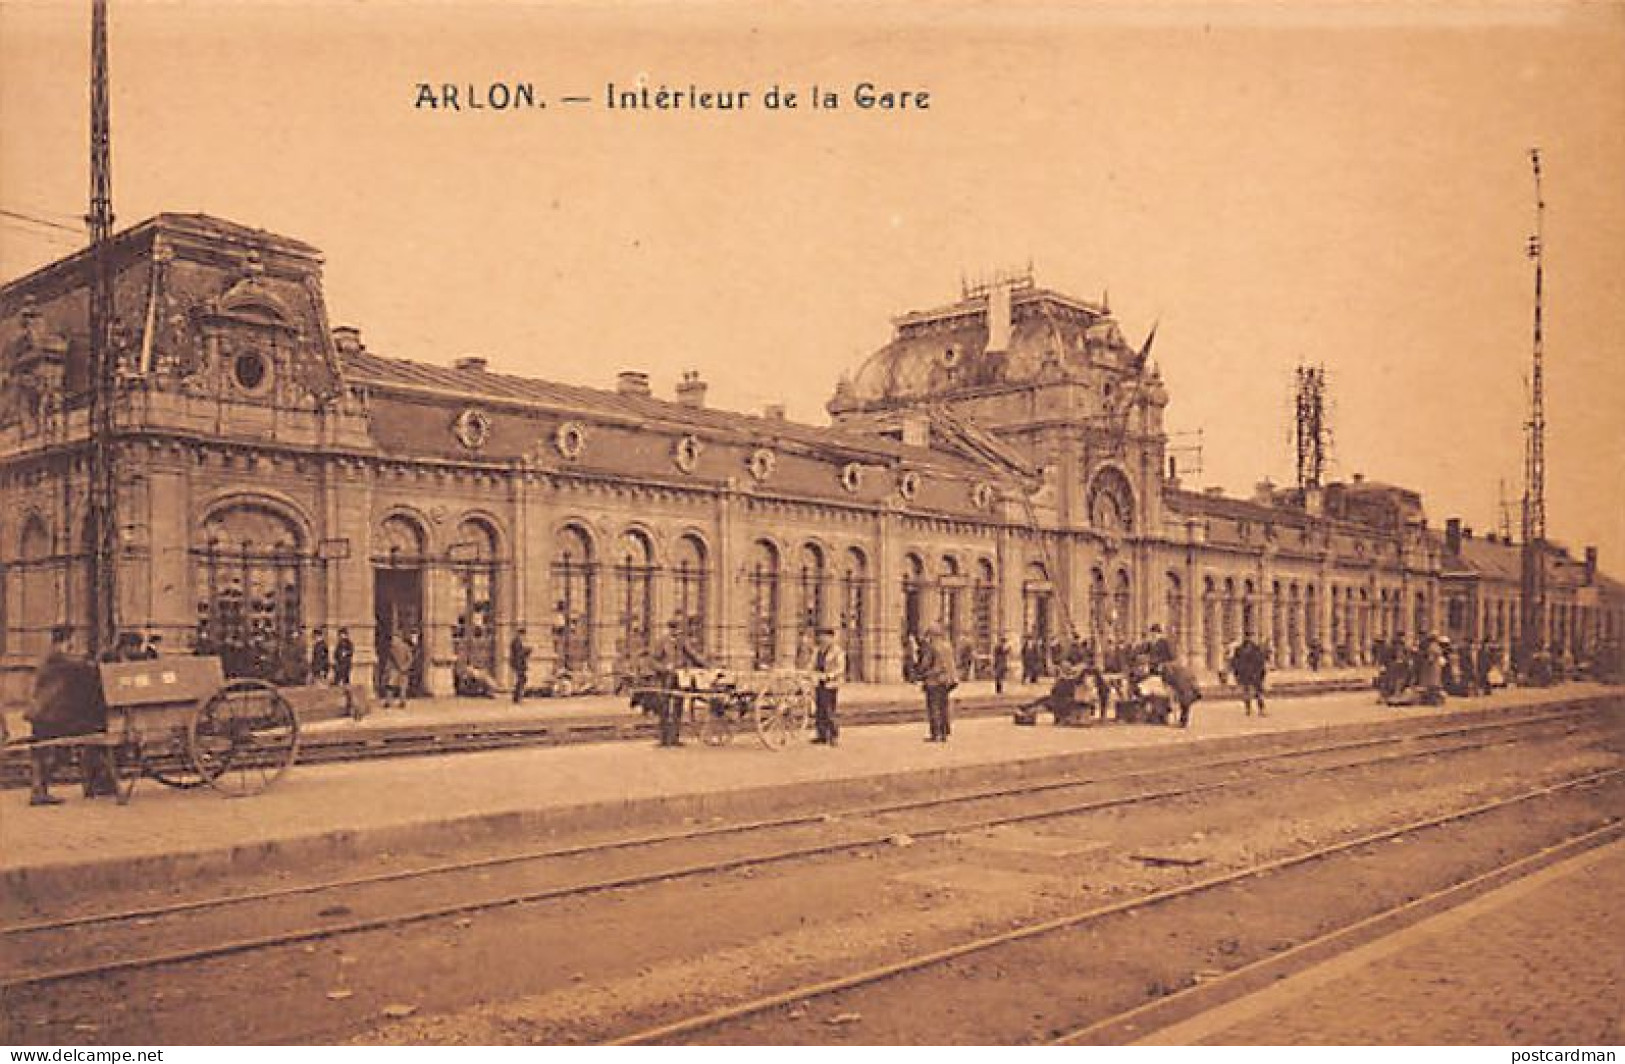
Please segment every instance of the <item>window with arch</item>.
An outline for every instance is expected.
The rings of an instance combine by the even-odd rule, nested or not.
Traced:
[[[1112,596],[1112,606],[1111,629],[1114,640],[1121,646],[1127,646],[1132,640],[1132,577],[1127,569],[1120,568],[1115,572]]]
[[[200,524],[192,552],[192,576],[197,595],[198,639],[203,648],[219,655],[227,677],[251,677],[282,682],[301,682],[306,666],[303,633],[303,583],[306,563],[304,537],[294,520],[279,510],[254,500],[220,505]]]
[[[614,564],[616,583],[617,637],[616,655],[629,663],[647,651],[652,644],[653,630],[654,557],[652,544],[647,534],[637,529],[627,529],[616,541]]]
[[[957,653],[964,639],[964,621],[962,605],[962,595],[964,588],[964,580],[958,559],[951,555],[944,555],[940,561],[938,571],[939,623],[950,644]]]
[[[568,524],[555,534],[551,572],[555,604],[552,625],[555,657],[559,670],[592,670],[594,652],[592,624],[595,594],[595,562],[592,542],[586,531],[578,525]]]
[[[1100,567],[1096,566],[1090,570],[1089,602],[1090,629],[1097,651],[1104,646],[1109,628],[1109,600],[1105,574]]]
[[[841,576],[841,613],[839,629],[847,658],[846,677],[852,680],[866,679],[866,638],[868,627],[868,592],[869,582],[867,558],[863,551],[855,547],[847,550],[843,556]]]
[[[16,650],[35,658],[48,650],[50,630],[58,622],[59,596],[56,590],[56,565],[51,531],[43,518],[36,512],[25,518],[19,537],[16,562],[7,568],[16,575],[18,591],[16,616],[12,624],[17,638],[7,643]]]
[[[1185,622],[1186,600],[1184,583],[1178,573],[1170,571],[1165,574],[1165,631],[1170,644],[1177,652],[1183,648]]]
[[[1256,639],[1259,634],[1257,622],[1257,591],[1253,581],[1249,579],[1242,584],[1241,611],[1241,630],[1245,637]]]
[[[1023,604],[1022,632],[1024,639],[1036,641],[1042,650],[1042,660],[1047,665],[1047,649],[1054,640],[1053,599],[1053,588],[1048,571],[1041,562],[1032,562],[1027,565],[1023,574],[1022,594]]]
[[[1132,533],[1134,526],[1133,491],[1128,480],[1120,470],[1109,467],[1098,471],[1089,488],[1088,511],[1092,527],[1100,531],[1112,534]]]
[[[1319,611],[1319,595],[1317,586],[1313,584],[1307,584],[1304,591],[1305,605],[1305,649],[1320,644],[1321,640],[1321,621]]]
[[[497,627],[497,594],[498,542],[495,530],[489,522],[478,517],[461,520],[449,555],[455,579],[457,616],[453,629],[453,652],[459,660],[488,672],[494,672],[498,662]]]
[[[924,563],[917,554],[909,553],[903,559],[902,591],[903,597],[903,614],[902,637],[906,646],[912,644],[917,647],[924,630],[923,600],[926,583]],[[909,663],[910,677],[912,676],[912,663]]]
[[[1202,607],[1202,625],[1204,661],[1208,669],[1215,671],[1218,667],[1220,639],[1217,620],[1218,600],[1218,590],[1213,577],[1205,577],[1203,584]]]
[[[796,613],[797,667],[808,667],[816,642],[816,630],[825,623],[828,578],[826,554],[818,544],[809,542],[802,545],[799,553],[797,572],[797,604]]]
[[[1288,589],[1287,638],[1287,660],[1292,668],[1299,667],[1302,662],[1303,651],[1304,613],[1299,584],[1292,582]]]
[[[780,557],[778,549],[769,541],[759,540],[752,545],[750,566],[751,606],[749,630],[753,667],[757,669],[771,668],[778,663],[778,650],[780,583]]]
[[[980,660],[991,663],[996,635],[995,629],[997,617],[997,588],[995,567],[989,559],[981,558],[976,561],[973,576],[972,601],[972,623],[975,652]]]
[[[1271,583],[1269,607],[1270,619],[1269,637],[1270,645],[1268,649],[1270,659],[1277,668],[1284,661],[1285,647],[1285,624],[1283,594],[1283,588],[1281,582],[1277,580]]]
[[[1239,639],[1237,586],[1234,578],[1226,577],[1222,586],[1221,619],[1223,650],[1225,654]]]
[[[421,525],[411,518],[400,514],[387,516],[379,527],[379,542],[375,554],[375,560],[394,566],[418,566],[423,564],[427,550],[427,541]]]
[[[692,647],[703,655],[707,652],[708,605],[708,582],[707,551],[704,543],[697,535],[687,534],[679,538],[674,548],[672,570],[675,617],[683,628]]]

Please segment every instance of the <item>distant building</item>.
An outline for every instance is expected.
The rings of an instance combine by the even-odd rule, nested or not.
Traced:
[[[1358,479],[1304,495],[1263,486],[1251,500],[1183,489],[1169,465],[1162,417],[1169,395],[1149,347],[1128,344],[1106,306],[1041,289],[1024,276],[966,289],[954,305],[898,317],[894,339],[835,389],[829,428],[708,408],[704,381],[687,374],[671,400],[654,398],[646,375],[628,369],[606,391],[502,374],[474,356],[435,366],[369,352],[358,329],[329,326],[318,250],[298,241],[200,215],[163,214],[115,237],[121,624],[162,633],[170,647],[201,640],[236,672],[293,678],[309,630],[349,628],[364,666],[390,630],[422,635],[419,688],[446,693],[459,656],[502,675],[506,642],[521,622],[537,652],[532,674],[624,671],[667,623],[679,623],[714,660],[740,667],[789,666],[822,623],[839,628],[854,680],[897,680],[910,637],[935,624],[983,661],[998,636],[1133,641],[1160,622],[1189,662],[1213,670],[1245,632],[1269,642],[1281,667],[1303,665],[1314,643],[1333,661],[1365,662],[1374,638],[1452,627],[1456,602],[1472,636],[1517,632],[1503,555],[1429,530],[1418,493]],[[86,257],[82,252],[0,287],[0,659],[15,697],[55,623],[85,624]],[[1554,557],[1551,640],[1581,652],[1624,631],[1620,588],[1596,572],[1594,551],[1580,568]]]

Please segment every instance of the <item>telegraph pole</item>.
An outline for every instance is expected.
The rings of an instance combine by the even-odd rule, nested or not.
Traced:
[[[97,655],[113,646],[117,635],[117,540],[114,401],[118,371],[117,354],[112,348],[113,284],[110,240],[113,223],[110,154],[110,123],[106,0],[92,0],[90,112],[90,175],[89,208],[86,218],[90,243],[91,278],[89,308],[89,425],[90,479],[84,540],[90,568],[88,611],[90,654]]]
[[[1530,383],[1530,415],[1526,427],[1525,491],[1522,502],[1521,609],[1521,639],[1526,660],[1544,650],[1545,592],[1546,577],[1544,559],[1546,525],[1545,494],[1543,347],[1543,229],[1544,201],[1541,188],[1541,155],[1539,147],[1529,151],[1534,182],[1536,213],[1535,233],[1527,240],[1526,253],[1535,264],[1532,363]]]
[[[1294,396],[1294,441],[1297,461],[1296,476],[1298,489],[1305,491],[1321,487],[1328,463],[1329,426],[1326,414],[1326,377],[1324,367],[1302,364],[1295,371],[1296,384]]]

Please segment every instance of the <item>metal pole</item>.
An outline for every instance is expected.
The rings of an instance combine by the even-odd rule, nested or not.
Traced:
[[[86,220],[89,231],[92,274],[89,307],[89,406],[90,486],[85,539],[90,569],[89,618],[89,651],[96,656],[114,645],[117,633],[116,551],[117,547],[115,431],[113,405],[118,367],[111,341],[113,316],[112,269],[110,239],[113,222],[111,183],[106,0],[92,0],[90,115],[90,200]]]

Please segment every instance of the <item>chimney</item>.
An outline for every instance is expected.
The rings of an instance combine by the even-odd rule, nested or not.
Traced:
[[[484,372],[488,370],[488,361],[485,356],[473,355],[464,355],[455,359],[453,364],[455,369],[463,371],[471,371]]]
[[[1364,479],[1364,474],[1361,472],[1356,472],[1352,474],[1352,482],[1357,485],[1363,483]]]
[[[615,391],[618,395],[637,397],[650,397],[652,393],[648,374],[642,371],[624,370],[617,374]]]
[[[1584,554],[1584,568],[1586,585],[1594,584],[1597,573],[1598,563],[1598,548],[1594,546],[1586,546]]]
[[[698,371],[688,370],[683,372],[681,379],[675,389],[676,399],[680,405],[696,409],[704,407],[707,385],[700,377]]]
[[[365,350],[359,328],[345,325],[334,327],[331,331],[332,338],[335,346],[340,354],[355,354]]]
[[[764,405],[763,412],[763,417],[769,420],[780,421],[785,421],[787,418],[786,406],[782,403],[772,403]]]
[[[1452,517],[1446,520],[1445,537],[1445,549],[1448,554],[1455,555],[1460,554],[1462,539],[1462,525],[1460,517]]]
[[[1167,479],[1170,485],[1177,488],[1180,484],[1177,456],[1169,455],[1168,460]]]

